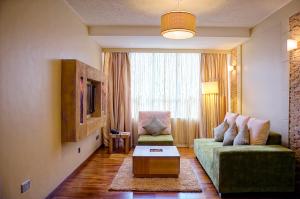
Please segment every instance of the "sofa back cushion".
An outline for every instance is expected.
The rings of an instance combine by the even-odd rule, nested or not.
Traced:
[[[226,119],[229,124],[229,126],[233,125],[235,123],[236,119],[238,116],[238,114],[236,113],[227,112],[225,116],[224,121],[225,121]]]
[[[143,135],[147,134],[147,132],[143,127],[151,122],[153,118],[155,118],[159,119],[162,124],[167,127],[160,133],[163,134],[171,134],[171,113],[168,111],[141,111],[139,112],[138,129],[138,133],[139,135]]]
[[[273,131],[270,131],[269,134],[266,145],[281,145],[281,134]]]
[[[270,129],[270,121],[268,120],[262,120],[254,118],[250,118],[250,119],[247,124],[250,134],[250,144],[253,145],[265,145],[267,141]]]

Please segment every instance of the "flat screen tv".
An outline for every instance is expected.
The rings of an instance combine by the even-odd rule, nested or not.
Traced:
[[[95,112],[95,85],[94,85],[90,83],[88,83],[87,86],[87,115],[89,115]]]

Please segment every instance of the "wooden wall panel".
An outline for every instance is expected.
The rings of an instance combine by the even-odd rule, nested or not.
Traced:
[[[105,75],[98,70],[88,65],[77,60],[62,60],[62,76],[61,80],[62,86],[62,93],[61,105],[62,115],[62,142],[73,142],[78,141],[86,137],[97,130],[106,127],[106,122],[102,121],[107,119],[104,114],[101,115],[103,107],[107,106],[100,103],[106,103],[106,100],[103,100],[102,91],[101,87],[106,81]],[[96,87],[95,104],[95,112],[88,117],[87,114],[87,81],[91,81]],[[84,121],[80,122],[80,85],[81,77],[83,80],[83,120]]]

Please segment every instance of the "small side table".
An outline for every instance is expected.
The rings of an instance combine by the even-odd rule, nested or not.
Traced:
[[[129,132],[120,132],[120,134],[111,134],[110,132],[109,137],[109,151],[107,151],[111,154],[113,151],[113,144],[114,140],[121,139],[123,139],[124,143],[124,153],[128,154],[129,152],[129,140],[131,133]]]

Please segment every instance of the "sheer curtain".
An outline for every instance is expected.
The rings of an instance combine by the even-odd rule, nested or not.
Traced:
[[[172,125],[172,132],[176,146],[192,146],[194,138],[198,137],[199,127],[200,103],[200,82],[201,78],[200,73],[200,54],[196,53],[130,53],[131,77],[131,103],[133,122],[133,131],[135,144],[137,139],[137,123],[139,111],[171,111]]]

